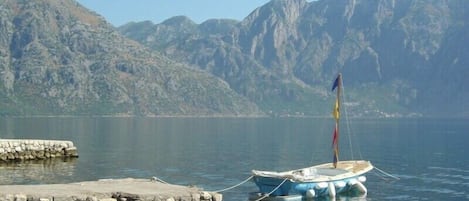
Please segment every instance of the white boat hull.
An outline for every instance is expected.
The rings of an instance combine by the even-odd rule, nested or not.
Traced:
[[[356,193],[362,195],[367,193],[367,190],[363,183],[366,179],[366,177],[362,175],[374,168],[369,161],[361,161],[340,161],[337,166],[337,168],[333,168],[332,163],[328,163],[301,169],[283,172],[257,171],[253,169],[253,180],[259,188],[260,193],[269,194],[272,196],[279,196],[300,195],[309,198],[320,197],[325,196],[334,197],[338,194],[347,192]]]

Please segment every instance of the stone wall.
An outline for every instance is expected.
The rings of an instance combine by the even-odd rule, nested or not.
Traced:
[[[6,162],[10,161],[21,160],[38,160],[50,158],[65,157],[78,157],[77,149],[71,141],[49,140],[28,140],[6,139],[0,139],[0,161]]]

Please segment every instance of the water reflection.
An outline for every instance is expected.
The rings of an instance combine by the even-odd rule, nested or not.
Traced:
[[[77,158],[53,158],[55,159],[38,160],[24,161],[18,162],[4,162],[0,163],[0,179],[2,185],[29,184],[59,183],[63,183],[64,178],[70,177],[74,174],[76,162]]]
[[[44,161],[32,161],[24,163],[0,164],[0,180],[4,184],[66,183],[111,178],[150,178],[154,176],[173,184],[192,185],[209,190],[219,190],[239,183],[249,177],[252,169],[283,171],[326,162],[332,160],[331,139],[333,124],[329,119],[301,118],[128,118],[71,117],[67,118],[0,118],[0,137],[16,139],[61,139],[74,141],[81,158],[65,162],[60,160]],[[469,200],[469,164],[467,158],[467,148],[469,124],[467,119],[456,120],[412,119],[352,119],[351,126],[353,147],[349,146],[349,138],[346,128],[342,129],[341,159],[353,158],[350,153],[354,153],[355,159],[371,160],[374,165],[402,179],[392,183],[384,181],[374,174],[369,174],[366,185],[369,191],[367,198],[355,198],[339,197],[335,200]],[[257,188],[251,181],[239,187],[223,193],[225,201],[247,200],[249,192],[255,192]]]

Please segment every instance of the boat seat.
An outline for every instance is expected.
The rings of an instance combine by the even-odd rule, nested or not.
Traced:
[[[349,171],[343,169],[327,168],[317,168],[316,170],[318,175],[329,176],[334,176],[342,174],[349,172]]]

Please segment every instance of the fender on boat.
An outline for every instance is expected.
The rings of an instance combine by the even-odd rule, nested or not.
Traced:
[[[333,184],[335,184],[335,187],[340,188],[342,188],[346,186],[346,183],[343,181],[337,181]]]
[[[362,184],[363,183],[366,181],[366,177],[364,176],[359,176],[358,178],[358,182],[359,180]]]
[[[335,181],[334,183],[336,194],[338,194],[345,191],[347,188],[346,189],[347,183],[345,181],[339,180],[341,181]]]
[[[347,182],[349,186],[353,186],[354,185],[358,182],[357,179],[353,178],[351,179]]]
[[[330,197],[334,197],[336,196],[336,192],[335,187],[333,182],[329,182],[328,186],[329,194]]]
[[[306,197],[310,199],[315,197],[316,195],[315,190],[313,189],[309,189],[311,190],[307,190],[306,193]]]
[[[321,189],[329,187],[328,186],[327,182],[322,182],[318,183],[315,187],[317,189]]]
[[[365,195],[367,194],[367,189],[361,182],[357,182],[355,185],[357,190]]]

